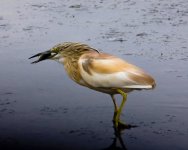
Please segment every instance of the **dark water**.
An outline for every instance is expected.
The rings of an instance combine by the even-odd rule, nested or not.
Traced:
[[[5,0],[0,0],[0,7],[0,120],[0,149],[10,149],[14,148],[27,149],[86,149],[91,150],[108,149],[118,149],[122,148],[132,150],[142,149],[147,150],[168,149],[177,150],[188,150],[188,144],[188,70],[188,0],[183,0],[179,1],[173,0],[142,0],[110,1],[58,0],[53,1],[21,0],[17,1]],[[46,50],[57,43],[66,41],[77,41],[86,43],[98,49],[121,57],[143,68],[148,72],[156,79],[157,85],[156,89],[152,91],[136,91],[129,94],[127,102],[121,117],[123,121],[139,126],[128,130],[124,130],[119,137],[115,136],[112,122],[113,110],[113,104],[109,96],[77,85],[70,80],[64,71],[63,66],[55,62],[51,61],[42,62],[36,65],[31,65],[27,58],[40,51]],[[114,143],[117,138],[116,148]],[[122,138],[123,144],[119,141]]]

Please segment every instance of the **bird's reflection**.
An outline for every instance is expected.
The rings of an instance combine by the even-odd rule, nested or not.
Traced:
[[[127,150],[127,148],[125,142],[122,138],[121,134],[123,134],[121,133],[126,131],[124,130],[129,130],[129,129],[137,127],[136,125],[127,125],[123,123],[118,125],[117,127],[114,121],[113,123],[114,135],[114,136],[112,144],[108,147],[103,149],[104,150]]]

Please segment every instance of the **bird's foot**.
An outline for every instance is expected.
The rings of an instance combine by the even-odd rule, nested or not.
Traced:
[[[138,126],[134,125],[127,124],[119,120],[115,121],[114,119],[113,121],[115,129],[116,128],[119,130],[129,129],[137,127]]]
[[[118,123],[118,129],[122,130],[127,129],[129,129],[133,127],[129,124],[127,124],[119,120]]]

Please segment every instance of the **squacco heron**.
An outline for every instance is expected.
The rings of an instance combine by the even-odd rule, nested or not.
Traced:
[[[127,98],[127,93],[128,93],[134,90],[149,89],[153,89],[155,86],[155,80],[141,69],[115,56],[97,51],[97,50],[85,44],[69,42],[64,42],[66,43],[59,44],[53,47],[49,50],[44,52],[39,53],[29,58],[30,59],[35,57],[39,57],[39,59],[31,63],[37,63],[44,60],[48,59],[55,60],[60,63],[64,65],[64,67],[69,77],[74,81],[80,85],[87,87],[94,90],[109,94],[113,100],[114,106],[114,115],[113,120],[116,127],[117,127],[123,124],[120,120],[120,115]],[[119,107],[116,102],[114,95],[119,93],[123,98]]]

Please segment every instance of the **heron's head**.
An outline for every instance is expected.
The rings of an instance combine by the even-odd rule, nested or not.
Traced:
[[[35,57],[39,57],[39,59],[31,63],[37,63],[44,60],[50,59],[54,60],[58,60],[62,58],[70,57],[74,57],[77,58],[87,51],[89,51],[94,50],[98,52],[98,51],[92,48],[85,44],[80,43],[67,42],[60,44],[56,45],[49,50],[48,50],[44,52],[39,53],[29,58],[30,59]]]
[[[34,64],[32,63],[37,63],[44,60],[51,59],[56,59],[57,57],[58,56],[59,56],[61,50],[62,52],[62,46],[58,45],[55,46],[48,50],[43,52],[41,52],[30,57],[29,59],[37,57],[39,57],[38,60],[37,60],[31,63]]]

